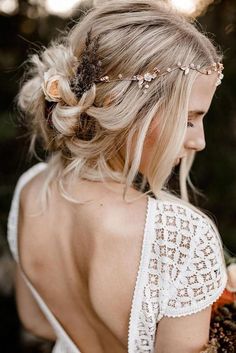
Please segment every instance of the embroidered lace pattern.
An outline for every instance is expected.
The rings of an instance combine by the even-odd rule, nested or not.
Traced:
[[[152,199],[152,210],[154,223],[149,225],[148,240],[144,238],[143,251],[143,257],[141,258],[139,275],[137,279],[130,320],[129,339],[130,352],[141,353],[152,353],[154,349],[156,331],[158,323],[163,316],[176,317],[195,313],[205,308],[215,302],[224,290],[227,279],[226,269],[221,240],[214,230],[207,218],[185,206],[168,202],[157,201]]]

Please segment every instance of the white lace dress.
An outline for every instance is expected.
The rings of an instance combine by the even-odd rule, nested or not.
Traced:
[[[206,218],[187,207],[170,202],[165,202],[148,197],[148,203],[146,213],[146,219],[139,268],[136,279],[136,283],[130,312],[128,338],[128,353],[152,353],[154,348],[157,325],[163,316],[173,317],[182,316],[198,312],[215,302],[222,293],[226,285],[227,279],[226,268],[223,255],[221,240],[211,226]],[[47,163],[39,163],[23,174],[18,181],[14,194],[8,221],[8,241],[14,258],[18,263],[17,228],[20,191],[26,183],[38,173],[47,167]],[[82,353],[74,343],[57,320],[30,281],[22,274],[33,295],[56,333],[57,340],[52,353]]]

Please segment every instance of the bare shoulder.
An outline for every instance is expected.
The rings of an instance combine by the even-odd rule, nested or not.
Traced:
[[[83,241],[94,242],[97,248],[101,247],[106,252],[108,246],[111,254],[112,247],[117,254],[119,246],[127,249],[127,242],[132,240],[133,244],[141,245],[145,223],[147,200],[146,196],[133,202],[126,202],[122,196],[123,187],[117,183],[110,183],[107,188],[103,183],[86,181],[79,182],[70,190],[70,195],[81,201],[92,201],[87,203],[81,204],[72,203],[65,199],[60,193],[57,182],[50,183],[50,195],[47,206],[47,212],[42,213],[41,216],[32,220],[32,226],[48,220],[51,229],[55,226],[57,229],[59,223],[62,228],[67,227],[68,238],[73,239],[75,249],[80,247]],[[47,175],[47,171],[43,170],[31,179],[21,190],[20,201],[21,209],[27,214],[32,211],[36,213],[41,210],[40,206],[40,197]],[[140,196],[140,192],[131,188],[127,194],[127,200],[135,200]],[[72,234],[71,238],[68,234]]]
[[[39,199],[40,191],[41,193],[43,185],[45,178],[45,170],[42,170],[30,179],[22,188],[20,194],[20,206],[24,208],[28,207],[33,208],[31,207],[35,208],[37,203],[36,201]]]

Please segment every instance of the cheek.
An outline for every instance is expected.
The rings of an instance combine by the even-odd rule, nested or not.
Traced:
[[[145,142],[145,146],[148,148],[151,148],[156,142],[158,137],[159,131],[158,127],[158,123],[157,119],[154,119],[150,125],[146,138]]]

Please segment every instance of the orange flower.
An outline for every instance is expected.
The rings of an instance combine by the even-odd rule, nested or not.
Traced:
[[[227,276],[228,278],[225,290],[215,303],[213,303],[212,308],[212,316],[214,315],[218,308],[219,307],[226,305],[224,304],[229,304],[235,302],[236,302],[236,263],[231,263],[231,264],[227,266]]]
[[[213,302],[212,309],[212,315],[214,315],[218,308],[219,307],[226,305],[224,304],[229,304],[234,302],[235,300],[236,302],[236,293],[230,291],[225,288],[224,292],[222,294],[219,298],[214,304]]]
[[[227,271],[228,279],[226,287],[229,291],[234,292],[236,292],[236,263],[232,263],[228,266],[227,267]]]

